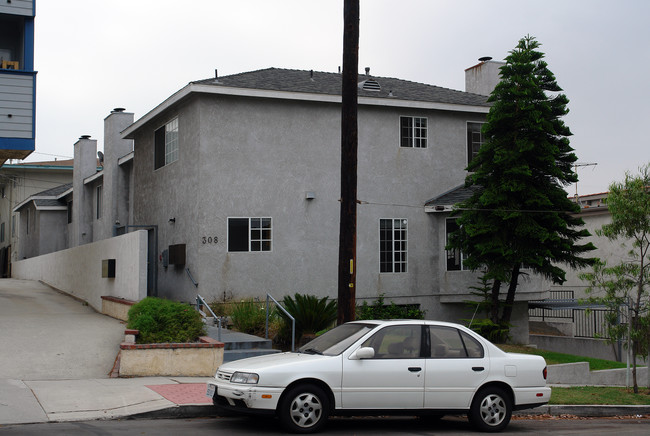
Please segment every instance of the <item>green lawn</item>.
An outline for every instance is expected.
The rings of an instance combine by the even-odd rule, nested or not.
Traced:
[[[649,389],[639,388],[639,394],[634,394],[632,388],[614,387],[604,387],[576,386],[574,387],[553,387],[549,404],[554,405],[650,405],[650,393]]]

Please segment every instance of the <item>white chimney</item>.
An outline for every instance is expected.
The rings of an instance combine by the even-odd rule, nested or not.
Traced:
[[[480,63],[465,70],[465,91],[476,94],[488,96],[490,95],[500,80],[500,68],[506,64],[502,61],[495,61],[490,57],[483,57],[479,59]]]

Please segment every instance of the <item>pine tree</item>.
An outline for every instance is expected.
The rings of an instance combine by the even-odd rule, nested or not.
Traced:
[[[466,187],[478,187],[473,196],[461,205],[457,213],[460,229],[450,237],[450,247],[461,249],[466,257],[464,265],[473,270],[487,267],[489,279],[493,279],[491,320],[497,323],[509,322],[522,266],[557,283],[565,282],[565,272],[560,265],[579,268],[593,264],[593,259],[580,256],[595,248],[591,243],[579,245],[578,240],[590,234],[580,227],[585,223],[571,214],[579,211],[579,207],[569,199],[563,187],[578,180],[572,166],[577,159],[569,142],[570,130],[560,118],[568,113],[568,101],[538,49],[539,44],[532,36],[523,37],[506,58],[506,63],[501,69],[501,80],[488,100],[493,103],[483,128],[484,142],[477,155],[469,164]],[[498,302],[501,283],[508,283],[508,290],[502,314],[498,315]]]

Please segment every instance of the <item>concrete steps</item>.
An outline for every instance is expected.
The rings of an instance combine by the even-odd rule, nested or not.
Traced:
[[[222,329],[221,336],[221,341],[225,344],[224,351],[224,362],[228,362],[245,358],[276,353],[281,351],[272,348],[272,340],[266,339],[255,336],[226,329]],[[207,326],[207,335],[214,339],[219,340],[218,326]]]

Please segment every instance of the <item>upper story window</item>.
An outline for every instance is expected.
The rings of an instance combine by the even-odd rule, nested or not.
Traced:
[[[400,147],[423,148],[427,148],[427,118],[419,117],[412,117],[400,116]]]
[[[272,251],[272,219],[269,217],[261,218],[228,218],[228,252]]]
[[[408,252],[407,248],[407,233],[408,221],[405,219],[380,219],[380,273],[394,273],[407,272],[407,256]]]
[[[102,185],[100,185],[96,187],[96,219],[100,219],[102,216],[103,193],[103,189]]]
[[[179,152],[178,123],[178,118],[175,118],[154,132],[154,164],[156,170],[178,160]]]
[[[467,269],[463,267],[463,261],[465,258],[464,254],[462,253],[460,249],[455,249],[446,251],[447,263],[447,271],[462,270]],[[450,243],[449,242],[449,235],[459,229],[459,226],[454,218],[446,219],[446,244]]]
[[[477,154],[484,141],[484,138],[481,130],[484,123],[474,122],[467,122],[467,161],[468,165],[474,158]]]

